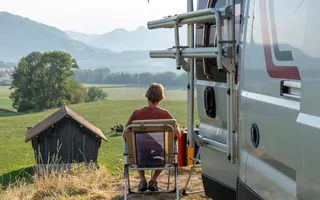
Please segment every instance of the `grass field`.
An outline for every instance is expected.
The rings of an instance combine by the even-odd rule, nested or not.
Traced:
[[[127,85],[110,85],[88,84],[83,85],[86,87],[95,86],[101,88],[108,93],[108,100],[145,100],[145,98],[143,94],[146,88],[146,86]],[[187,93],[186,89],[179,87],[173,87],[169,88],[166,88],[165,94],[166,98],[166,100],[170,101],[181,100],[186,100],[187,96],[186,97]],[[0,86],[0,108],[11,108],[11,101],[9,98],[10,93],[9,86]]]
[[[104,165],[111,172],[117,172],[122,166],[121,159],[123,159],[122,151],[123,147],[123,141],[121,136],[110,132],[110,127],[118,123],[125,124],[128,118],[134,109],[146,105],[146,101],[142,94],[146,87],[138,87],[118,85],[98,85],[102,88],[109,94],[108,100],[74,105],[69,107],[102,130],[110,142],[102,142],[98,157],[98,163]],[[28,167],[35,164],[34,156],[30,142],[26,143],[24,142],[27,126],[32,126],[39,122],[54,112],[56,109],[37,113],[25,114],[18,114],[11,109],[11,102],[8,97],[9,93],[8,87],[0,87],[0,177],[0,184],[5,185],[8,183],[10,176],[18,174],[22,168]],[[167,97],[161,105],[164,108],[168,109],[173,115],[181,126],[186,126],[187,107],[186,102],[186,91],[175,88],[166,90]],[[197,124],[198,120],[196,113],[195,118]]]
[[[11,104],[12,104],[10,99],[9,98],[10,93],[9,86],[0,86],[0,109],[3,108],[11,108]]]

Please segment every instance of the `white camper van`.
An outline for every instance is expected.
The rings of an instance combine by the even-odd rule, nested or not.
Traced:
[[[316,200],[320,199],[320,89],[320,43],[317,35],[320,31],[319,0],[198,0],[194,10],[192,0],[188,0],[188,7],[184,13],[158,20],[148,22],[148,29],[174,28],[175,47],[167,50],[150,50],[151,58],[176,58],[177,68],[185,70],[189,74],[188,97],[188,130],[189,146],[195,141],[200,145],[203,184],[206,195],[215,200]],[[197,94],[197,100],[200,123],[198,136],[193,133],[194,90]],[[182,47],[179,43],[179,28],[184,25],[188,25],[188,47]]]

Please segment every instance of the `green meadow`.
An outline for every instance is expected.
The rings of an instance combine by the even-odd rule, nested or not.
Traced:
[[[111,131],[111,127],[116,124],[125,124],[134,109],[147,105],[146,99],[143,95],[146,88],[141,86],[127,85],[94,85],[104,89],[108,94],[108,99],[102,101],[78,104],[68,106],[74,111],[96,126],[101,129],[110,142],[102,142],[98,156],[98,161],[99,165],[103,165],[112,173],[122,170],[122,158],[123,140],[121,136]],[[24,141],[28,126],[33,126],[38,123],[57,110],[55,109],[32,113],[17,113],[12,109],[11,104],[9,87],[1,86],[0,89],[0,177],[0,184],[5,185],[24,169],[35,165],[34,156],[30,142],[26,143]],[[179,88],[165,88],[166,99],[162,102],[161,107],[168,109],[173,115],[182,128],[186,126],[187,118],[187,93],[185,89]],[[197,113],[194,120],[198,123]],[[85,85],[88,87],[93,85]]]

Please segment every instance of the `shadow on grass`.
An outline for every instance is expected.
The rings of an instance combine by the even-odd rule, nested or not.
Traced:
[[[60,106],[56,106],[58,107],[54,107],[49,109],[33,109],[23,112],[17,112],[12,109],[10,109],[0,108],[0,118],[3,117],[19,116],[24,115],[32,114],[42,112],[46,110],[56,109],[60,108]]]
[[[108,136],[109,137],[118,137],[123,135],[120,133],[114,133]]]
[[[124,198],[124,196],[119,196],[112,198],[112,200],[123,200]]]
[[[34,167],[26,167],[28,168],[23,168],[18,170],[12,171],[8,173],[0,175],[0,184],[2,185],[3,189],[6,189],[9,185],[13,184],[18,181],[21,180],[23,180],[29,183],[32,183],[32,177],[34,173],[33,168]]]
[[[175,198],[176,194],[174,190],[174,192],[170,192],[168,193],[164,192],[158,193],[147,192],[140,194],[128,194],[128,199],[137,200],[143,199],[156,200],[160,199],[165,200],[177,199]],[[124,196],[123,195],[119,195],[117,196],[112,198],[112,200],[123,200],[124,198]],[[185,199],[186,196],[180,196],[180,199]],[[182,190],[180,188],[179,192],[181,195]]]
[[[8,109],[0,108],[0,117],[8,117],[12,116],[25,115],[29,113],[25,113],[21,112],[21,113],[13,111],[13,110]]]

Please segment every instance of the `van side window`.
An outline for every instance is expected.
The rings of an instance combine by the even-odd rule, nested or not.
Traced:
[[[226,71],[219,72],[217,66],[217,62],[216,58],[207,58],[203,59],[198,57],[196,60],[196,77],[198,80],[202,80],[220,82],[226,82]],[[215,36],[215,32],[216,26],[213,24],[205,23],[207,24],[198,24],[196,31],[196,46],[198,47],[202,46],[207,47],[216,47],[217,45],[214,40]],[[206,5],[202,4],[198,4],[198,9],[211,8],[220,8],[225,6],[225,0],[203,0],[208,3]],[[238,36],[240,33],[240,26],[236,27],[236,32],[238,32]],[[236,4],[240,4],[241,5],[243,0],[236,0]],[[222,27],[222,35],[226,35],[225,34]]]

